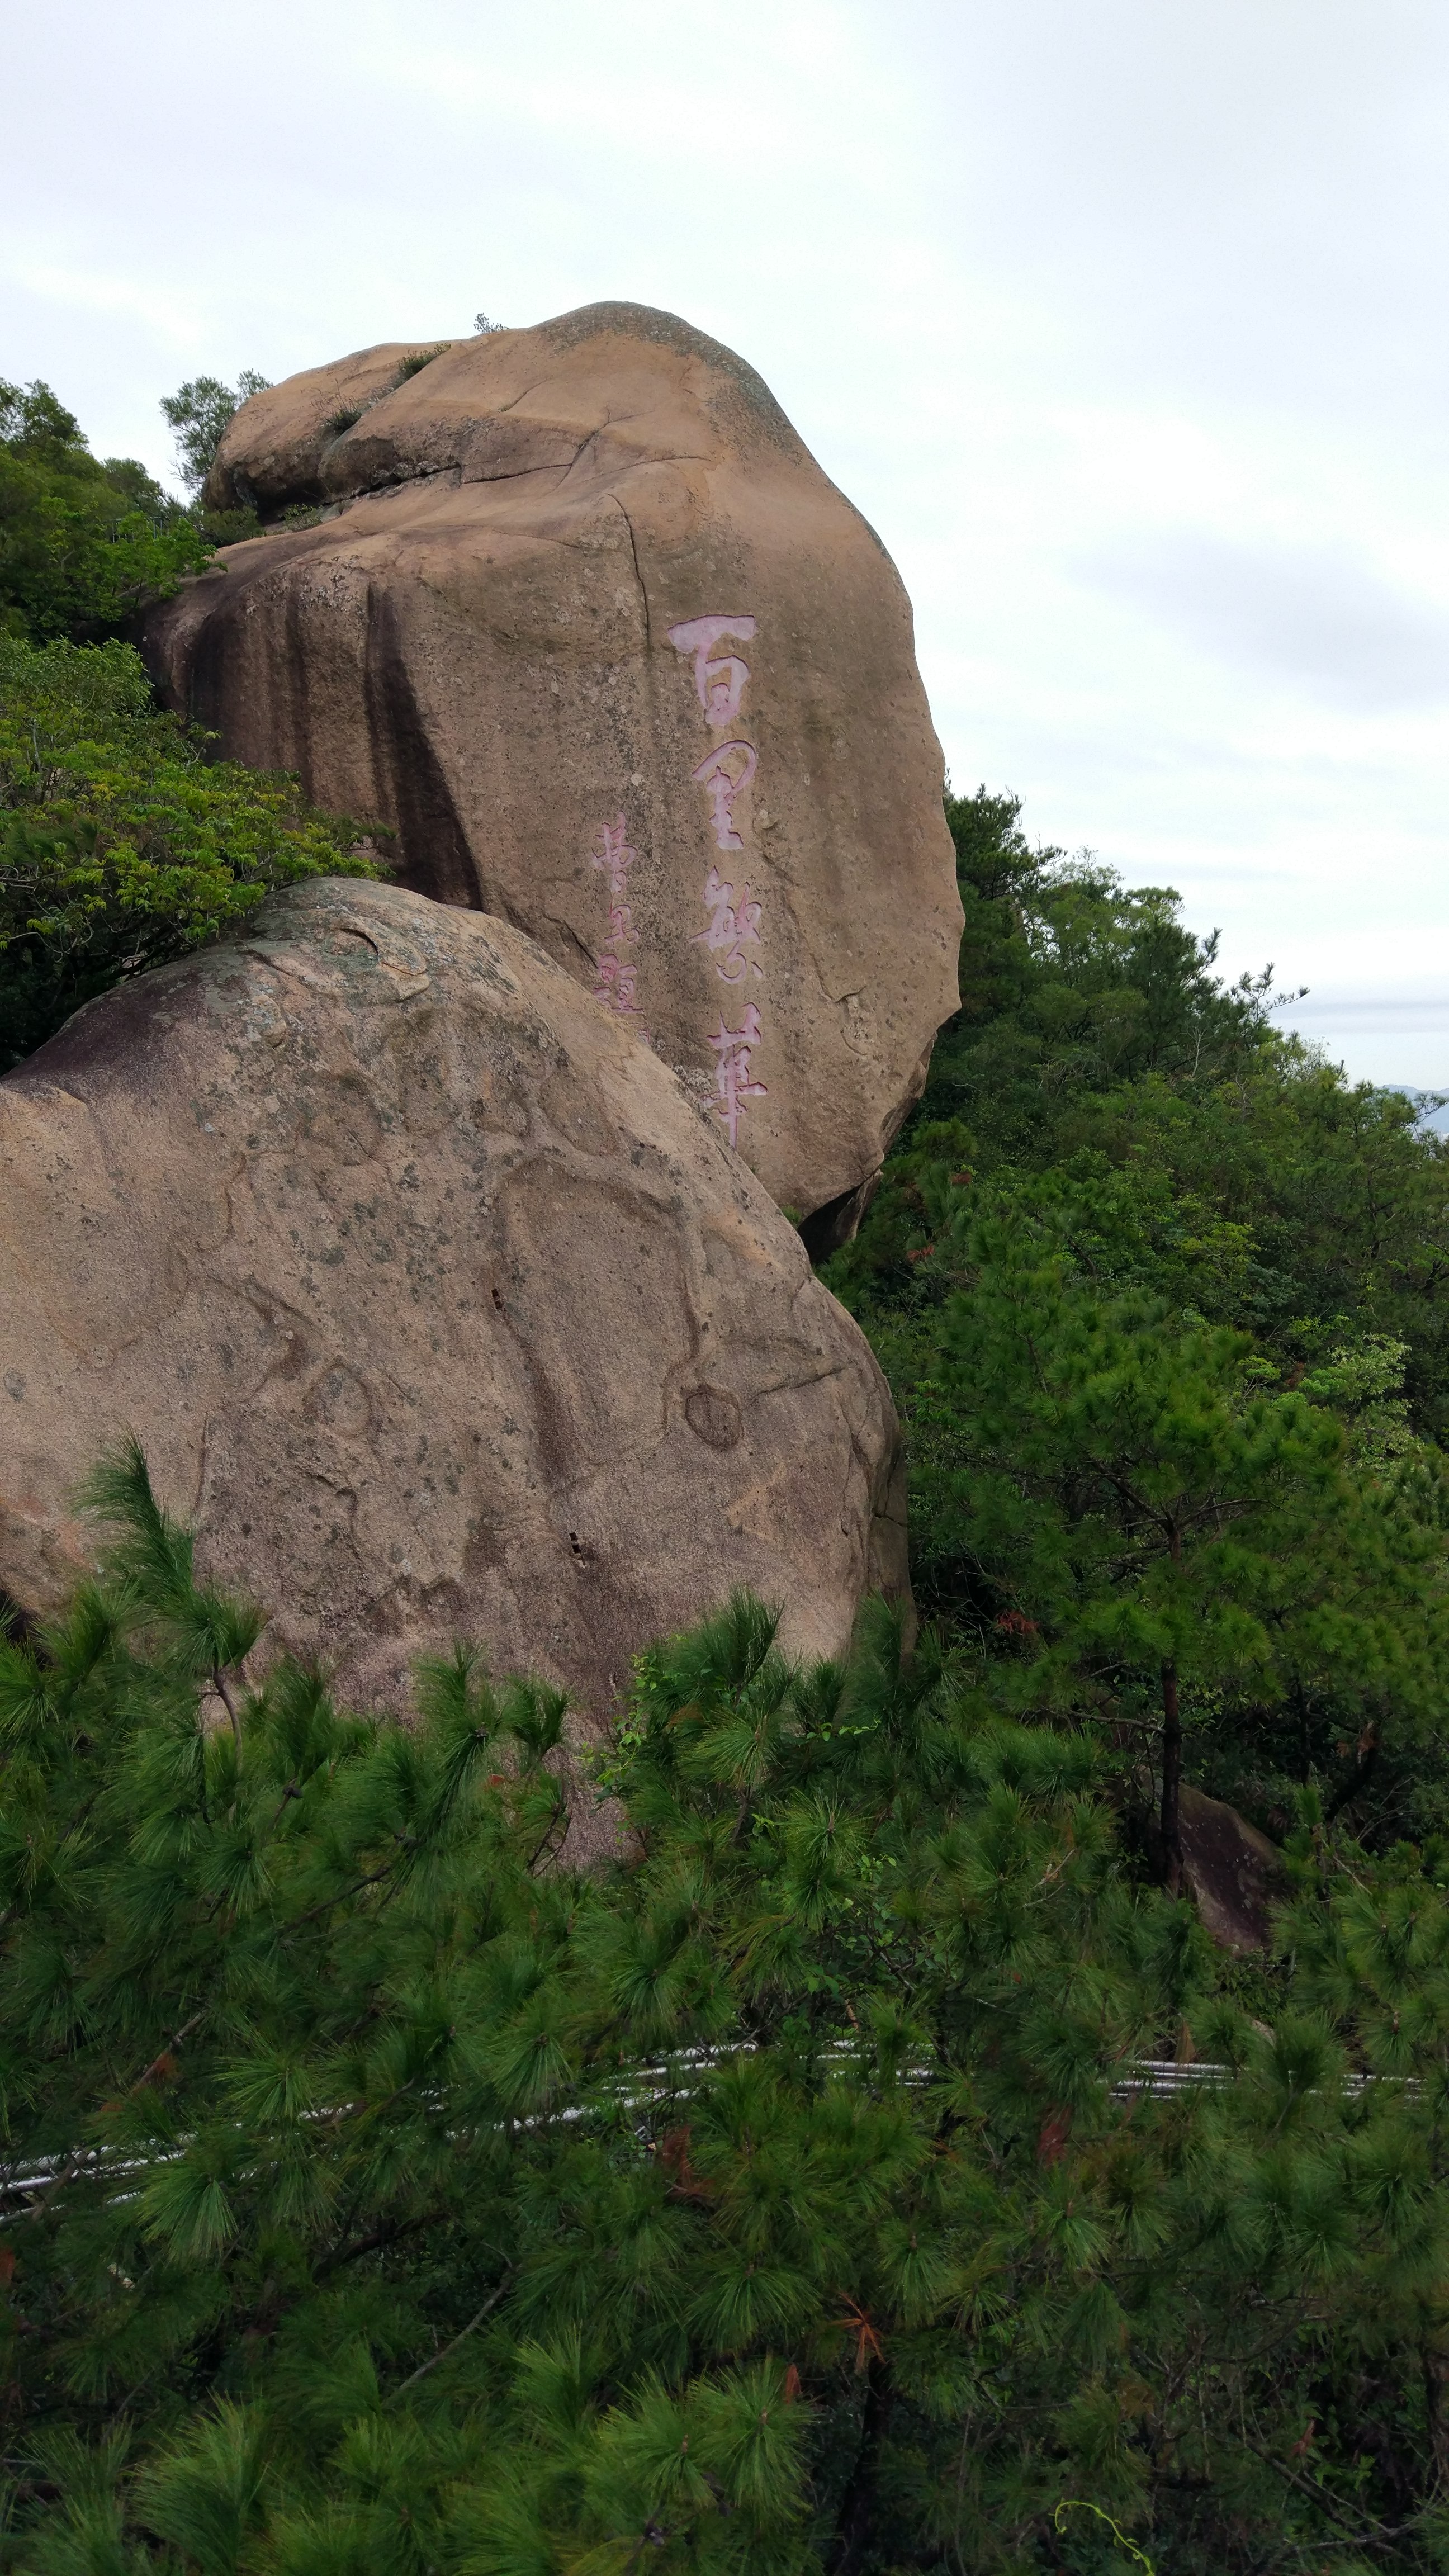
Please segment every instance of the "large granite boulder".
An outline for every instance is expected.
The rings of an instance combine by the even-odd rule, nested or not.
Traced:
[[[742,1583],[787,1604],[786,1643],[811,1654],[840,1648],[864,1588],[906,1586],[897,1427],[885,1383],[860,1332],[812,1274],[796,1233],[664,1066],[516,929],[391,887],[331,879],[273,898],[247,938],[141,977],[90,1004],[0,1088],[0,1582],[23,1607],[53,1603],[93,1545],[69,1503],[101,1445],[134,1428],[164,1500],[199,1524],[206,1567],[257,1590],[287,1645],[335,1661],[343,1693],[364,1707],[405,1705],[411,1656],[463,1633],[485,1640],[494,1667],[527,1666],[569,1687],[586,1717],[608,1716],[646,1639],[699,1617]]]
[[[252,398],[227,428],[208,492],[216,505],[255,504],[276,529],[236,548],[149,621],[147,652],[171,702],[215,730],[235,758],[298,771],[315,801],[391,825],[401,882],[443,901],[480,907],[522,928],[650,1042],[721,1125],[781,1206],[812,1220],[812,1249],[839,1239],[921,1081],[936,1028],[955,1007],[959,904],[941,801],[942,763],[914,659],[909,601],[878,538],[820,470],[754,371],[678,318],[634,305],[603,303],[547,323],[427,350],[398,343],[307,372]],[[308,527],[280,523],[301,504],[330,513]]]

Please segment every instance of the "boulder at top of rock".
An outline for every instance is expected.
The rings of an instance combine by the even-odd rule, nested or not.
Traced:
[[[391,345],[310,372],[251,398],[228,425],[208,489],[213,503],[325,503],[327,516],[236,546],[149,621],[148,654],[171,702],[215,730],[229,756],[298,772],[316,802],[388,823],[403,884],[522,926],[679,1074],[784,1207],[813,1220],[815,1249],[839,1237],[921,1082],[935,1030],[955,1007],[960,908],[941,801],[942,763],[914,658],[909,602],[875,534],[818,467],[753,369],[673,315],[604,303],[541,325],[426,350]]]
[[[290,507],[319,504],[330,498],[321,473],[321,460],[366,412],[453,344],[435,343],[384,343],[265,388],[248,400],[244,463],[222,461],[238,444],[234,431],[208,478],[205,495],[212,507],[253,509],[266,519]]]
[[[906,1587],[897,1426],[884,1382],[861,1332],[812,1275],[796,1233],[667,1071],[517,930],[392,888],[335,879],[288,890],[268,904],[249,937],[140,977],[93,1002],[0,1086],[0,1582],[23,1607],[49,1607],[90,1553],[69,1501],[103,1444],[135,1430],[163,1500],[198,1524],[206,1567],[264,1599],[282,1643],[336,1661],[341,1691],[363,1707],[405,1704],[411,1657],[464,1633],[486,1640],[494,1668],[527,1667],[565,1685],[595,1719],[615,1707],[641,1644],[706,1614],[740,1584],[787,1604],[785,1643],[812,1654],[839,1650],[866,1587]]]

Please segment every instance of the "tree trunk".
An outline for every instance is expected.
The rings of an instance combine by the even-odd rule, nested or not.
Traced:
[[[1163,1714],[1162,1777],[1159,1825],[1162,1845],[1164,1885],[1174,1896],[1181,1886],[1182,1858],[1180,1827],[1180,1796],[1182,1753],[1182,1735],[1176,1666],[1170,1661],[1160,1667]]]
[[[834,2545],[829,2562],[830,2576],[857,2576],[866,2565],[874,2518],[880,2445],[890,2408],[890,2395],[885,2367],[878,2356],[870,2360],[857,2456],[838,2513]]]
[[[1332,1822],[1367,1784],[1378,1764],[1379,1744],[1376,1724],[1371,1721],[1364,1729],[1358,1740],[1354,1770],[1335,1792],[1326,1807],[1326,1820]]]
[[[1449,2411],[1445,2405],[1446,2387],[1449,2383],[1449,2356],[1440,2340],[1430,2339],[1422,2343],[1420,2352],[1433,2470],[1434,2491],[1442,2496],[1449,2488]]]
[[[1298,1722],[1300,1755],[1300,1780],[1305,1787],[1310,1781],[1312,1767],[1310,1722],[1307,1699],[1301,1681],[1295,1677],[1292,1687],[1293,1699]]]

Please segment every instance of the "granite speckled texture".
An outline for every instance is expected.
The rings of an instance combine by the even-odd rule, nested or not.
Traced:
[[[897,1420],[864,1336],[812,1274],[798,1237],[718,1129],[634,1033],[512,927],[393,887],[333,878],[273,897],[246,937],[146,975],[94,1001],[0,1087],[0,1581],[24,1607],[52,1604],[95,1547],[70,1500],[101,1445],[130,1428],[143,1440],[160,1498],[198,1524],[205,1569],[251,1588],[274,1613],[273,1640],[334,1663],[343,1696],[370,1709],[406,1705],[410,1658],[462,1634],[485,1640],[493,1669],[528,1668],[569,1687],[586,1728],[607,1719],[646,1640],[696,1619],[741,1583],[787,1605],[785,1644],[813,1654],[841,1648],[864,1589],[907,1587]]]
[[[411,343],[365,351],[253,396],[227,428],[208,491],[216,505],[254,504],[276,524],[151,615],[145,649],[169,701],[216,731],[228,755],[297,772],[315,801],[389,825],[400,881],[439,900],[483,909],[527,931],[582,985],[602,991],[722,1124],[781,1207],[816,1221],[815,1250],[843,1237],[923,1076],[936,1029],[955,1007],[960,908],[941,802],[942,762],[914,658],[910,605],[874,532],[821,471],[754,370],[674,315],[604,303],[535,327],[450,344],[411,374]],[[279,524],[299,504],[331,513],[307,528]]]

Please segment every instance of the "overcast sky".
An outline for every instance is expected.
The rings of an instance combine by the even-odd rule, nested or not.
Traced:
[[[231,0],[15,9],[7,36],[6,211],[0,266],[0,375],[49,379],[101,450],[171,464],[157,398],[196,371],[275,378],[377,340],[467,332],[478,309],[519,325],[607,296],[674,308],[756,363],[821,461],[885,537],[914,596],[920,661],[955,785],[1014,789],[1034,837],[1093,849],[1135,881],[1176,885],[1195,928],[1222,927],[1224,962],[1312,988],[1291,1018],[1364,1077],[1449,1087],[1449,338],[1449,11],[1442,0],[541,0]]]

